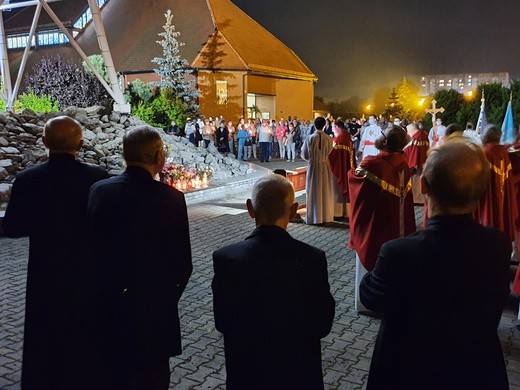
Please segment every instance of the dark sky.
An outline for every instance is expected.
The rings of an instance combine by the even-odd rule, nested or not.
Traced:
[[[509,72],[511,77],[520,79],[520,0],[314,0],[231,0],[293,50],[319,78],[314,93],[329,99],[341,99],[355,95],[370,99],[377,88],[396,85],[403,75],[418,84],[420,74],[454,73]]]

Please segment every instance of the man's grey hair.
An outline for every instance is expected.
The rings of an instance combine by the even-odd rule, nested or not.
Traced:
[[[407,131],[413,130],[417,131],[419,130],[417,125],[415,123],[411,123],[407,125],[406,128]]]
[[[294,203],[294,190],[291,183],[287,179],[280,175],[276,174],[268,174],[257,181],[253,187],[251,200],[253,208],[257,217],[267,223],[273,223],[279,219],[289,214],[291,205]]]
[[[163,143],[161,137],[158,131],[148,126],[138,126],[127,132],[123,138],[123,155],[127,164],[132,164],[132,163],[152,165],[157,164],[157,153],[163,149]]]

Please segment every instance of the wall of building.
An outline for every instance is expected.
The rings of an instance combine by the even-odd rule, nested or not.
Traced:
[[[129,84],[138,79],[146,83],[157,82],[160,80],[160,79],[157,73],[153,72],[148,72],[146,73],[141,73],[125,74],[124,76],[124,80],[126,87],[127,88]]]
[[[252,93],[260,95],[266,95],[275,96],[274,107],[274,112],[269,116],[274,119],[285,118],[296,115],[300,118],[311,119],[313,115],[314,83],[311,81],[279,78],[266,76],[252,75],[247,77],[247,93]]]
[[[199,108],[200,113],[207,117],[211,116],[215,117],[221,115],[228,120],[235,122],[243,115],[244,99],[243,91],[244,89],[244,78],[245,72],[241,71],[220,71],[214,72],[210,71],[198,70]],[[223,83],[226,83],[226,95],[223,94]],[[220,94],[217,94],[217,84],[221,84],[219,90]]]
[[[282,117],[286,118],[289,116],[296,116],[301,119],[311,120],[313,116],[314,84],[313,81],[285,79],[277,79],[276,86],[276,117],[278,118]]]

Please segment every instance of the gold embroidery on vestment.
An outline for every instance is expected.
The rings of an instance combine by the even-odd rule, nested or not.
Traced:
[[[350,146],[345,145],[341,144],[337,144],[334,140],[333,143],[333,149],[339,150],[337,149],[339,149],[348,151],[350,156],[350,167],[352,168],[354,165],[354,159],[353,148]]]
[[[409,179],[404,189],[402,190],[376,176],[370,172],[361,167],[357,167],[355,171],[356,176],[363,177],[367,179],[380,187],[385,191],[387,191],[396,196],[402,198],[406,193],[412,189],[412,183],[411,179]]]
[[[501,194],[503,195],[505,191],[505,182],[509,177],[509,173],[512,169],[512,166],[510,162],[507,167],[506,169],[504,160],[500,160],[500,167],[498,167],[490,162],[490,169],[498,175],[500,180],[500,186]]]

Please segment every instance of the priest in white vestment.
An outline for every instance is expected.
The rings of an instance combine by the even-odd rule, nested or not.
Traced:
[[[380,137],[382,133],[382,129],[377,123],[375,115],[370,115],[368,121],[368,125],[362,132],[359,150],[362,152],[362,159],[368,156],[376,156],[380,151],[375,146],[375,141]]]
[[[333,150],[333,143],[332,139],[322,131],[326,120],[322,117],[317,117],[314,122],[315,132],[307,137],[302,147],[301,154],[302,158],[308,162],[306,181],[306,206],[307,210],[306,221],[307,224],[319,224],[333,221],[334,215],[334,202],[332,182],[333,177],[328,157],[329,153]]]

